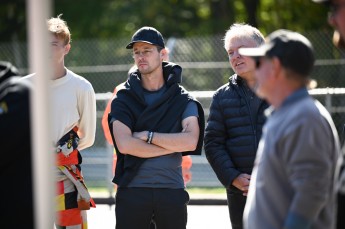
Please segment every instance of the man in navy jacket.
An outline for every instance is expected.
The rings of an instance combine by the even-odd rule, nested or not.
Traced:
[[[207,122],[205,138],[205,152],[208,160],[220,181],[226,188],[230,218],[233,229],[242,229],[242,218],[252,170],[258,144],[262,131],[262,127],[265,121],[264,111],[269,105],[263,100],[258,98],[249,87],[255,87],[252,82],[254,77],[255,63],[251,58],[241,56],[238,52],[239,47],[256,47],[264,42],[264,37],[257,29],[249,25],[243,24],[233,24],[226,33],[224,40],[224,47],[228,54],[231,68],[234,70],[235,74],[230,77],[229,82],[218,89],[214,94],[210,109],[210,114]]]

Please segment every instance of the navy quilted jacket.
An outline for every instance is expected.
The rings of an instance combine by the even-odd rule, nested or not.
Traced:
[[[233,181],[239,174],[244,173],[251,174],[256,154],[257,147],[262,134],[262,127],[266,119],[264,111],[269,105],[263,100],[261,100],[257,116],[257,120],[252,120],[249,104],[244,93],[244,80],[236,75],[230,77],[229,83],[222,86],[214,94],[210,109],[210,112],[205,132],[204,145],[205,153],[208,160],[220,181],[226,188],[230,188],[234,190],[240,190],[231,185]]]

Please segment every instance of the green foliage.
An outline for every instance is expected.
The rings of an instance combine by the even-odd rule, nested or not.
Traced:
[[[26,32],[25,27],[26,23],[25,4],[25,0],[2,0],[0,10],[0,41],[22,40],[26,38]]]
[[[193,36],[223,34],[230,25],[235,22],[246,22],[258,27],[265,35],[279,28],[285,28],[298,31],[315,30],[329,28],[326,21],[327,9],[321,5],[314,3],[310,0],[154,0],[128,0],[124,1],[114,0],[54,0],[53,5],[53,17],[61,13],[71,29],[74,39],[93,38],[105,39],[123,37],[129,37],[139,28],[146,25],[153,26],[160,30],[165,37],[188,37]],[[4,0],[0,9],[0,41],[10,41],[14,39],[26,40],[26,12],[24,0]]]
[[[261,0],[261,4],[258,10],[259,12],[258,19],[259,29],[266,35],[271,32],[277,29],[283,28],[292,30],[300,32],[304,32],[310,30],[317,30],[324,29],[329,27],[327,23],[327,9],[322,5],[316,4],[309,0]]]

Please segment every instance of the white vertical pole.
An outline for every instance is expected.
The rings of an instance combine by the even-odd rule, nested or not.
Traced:
[[[50,115],[49,102],[49,89],[48,85],[49,81],[52,77],[53,71],[48,57],[50,49],[48,39],[48,33],[46,24],[46,20],[51,16],[51,0],[27,0],[27,26],[29,45],[29,69],[30,73],[36,73],[34,84],[34,89],[31,95],[31,116],[33,157],[34,205],[35,229],[46,229],[53,228],[54,222],[55,206],[54,202],[55,190],[55,181],[53,172],[54,166],[54,157],[51,139],[51,128],[49,120]]]

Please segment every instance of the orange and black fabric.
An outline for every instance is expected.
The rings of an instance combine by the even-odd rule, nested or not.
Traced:
[[[57,213],[55,222],[57,228],[66,229],[75,229],[73,228],[87,229],[87,219],[84,210],[88,210],[92,207],[96,207],[94,201],[91,197],[85,184],[80,165],[81,161],[81,156],[77,148],[77,145],[79,138],[76,132],[78,128],[74,128],[61,139],[58,144],[62,145],[67,143],[73,145],[73,151],[67,157],[61,151],[57,153],[57,185],[56,208]]]

